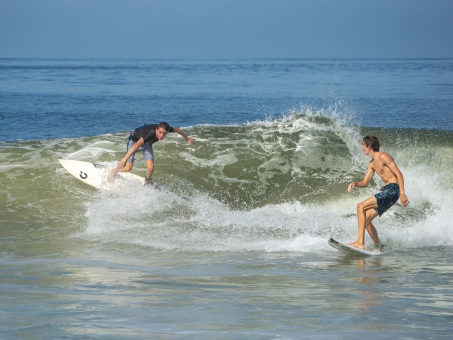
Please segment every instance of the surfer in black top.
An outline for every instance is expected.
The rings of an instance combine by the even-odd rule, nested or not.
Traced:
[[[146,124],[137,128],[131,132],[128,142],[127,152],[124,158],[119,162],[117,167],[111,170],[107,180],[112,181],[118,171],[123,172],[129,172],[133,167],[134,159],[136,151],[143,151],[147,167],[145,179],[145,184],[147,184],[150,180],[154,171],[154,158],[152,145],[160,140],[164,139],[167,133],[175,132],[179,134],[190,144],[194,145],[194,139],[188,137],[180,128],[171,126],[166,122],[162,122],[158,124]]]

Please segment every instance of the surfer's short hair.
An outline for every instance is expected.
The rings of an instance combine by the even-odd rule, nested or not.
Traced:
[[[158,128],[161,128],[167,131],[169,131],[170,127],[170,125],[166,122],[161,122],[158,124]]]
[[[368,135],[363,138],[363,142],[367,147],[371,147],[373,151],[378,152],[380,148],[380,143],[378,137],[370,135]]]

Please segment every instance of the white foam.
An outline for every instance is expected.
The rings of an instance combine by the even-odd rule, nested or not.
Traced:
[[[249,250],[315,252],[326,251],[328,238],[332,235],[345,241],[353,241],[357,234],[355,207],[358,201],[366,198],[373,188],[365,189],[355,194],[345,195],[343,200],[314,205],[303,204],[297,201],[275,205],[270,205],[250,210],[232,210],[219,201],[198,193],[188,198],[182,198],[168,191],[158,192],[144,188],[124,190],[119,194],[106,193],[100,194],[99,199],[87,205],[87,216],[88,224],[84,234],[89,237],[99,237],[105,241],[124,242],[166,249],[217,251],[240,251]],[[417,170],[403,169],[407,175],[407,193],[411,202],[409,209],[398,205],[394,206],[380,218],[375,219],[375,224],[383,242],[394,248],[409,248],[453,244],[453,227],[450,222],[453,215],[451,209],[451,197],[446,198],[437,184],[434,176],[424,178],[417,174]],[[417,212],[427,205],[428,201],[432,209],[424,213]],[[427,191],[426,186],[437,189]]]
[[[119,195],[100,194],[96,200],[87,206],[88,225],[83,234],[87,237],[95,237],[110,242],[124,242],[163,249],[171,249],[213,251],[240,251],[251,250],[274,251],[321,252],[329,248],[326,242],[330,236],[345,242],[353,241],[357,236],[356,204],[380,190],[381,181],[375,176],[375,184],[365,189],[355,189],[353,193],[336,194],[330,201],[307,202],[302,199],[278,204],[269,204],[253,209],[231,209],[228,204],[209,197],[209,192],[200,192],[195,188],[187,188],[189,195],[183,198],[169,191],[154,192],[124,187]],[[303,115],[296,114],[277,120],[248,123],[248,135],[239,140],[232,138],[229,142],[234,150],[229,153],[213,142],[217,153],[210,158],[185,152],[178,154],[195,168],[209,169],[208,178],[214,182],[251,186],[259,194],[266,189],[270,178],[290,173],[292,177],[304,178],[303,164],[315,164],[314,169],[323,169],[324,164],[330,164],[329,154],[323,155],[324,161],[312,149],[320,143],[314,130],[327,130],[340,137],[333,143],[343,142],[349,152],[335,161],[341,164],[342,172],[319,173],[319,177],[328,181],[344,181],[349,173],[364,174],[368,160],[361,151],[359,131],[339,118],[321,124],[313,122],[309,118],[326,116],[325,112],[310,112]],[[432,163],[415,162],[410,148],[391,150],[405,177],[406,191],[411,203],[407,209],[397,204],[374,222],[383,243],[394,249],[402,249],[453,244],[452,203],[451,184],[444,185],[445,169],[444,163],[438,164],[444,171],[434,172]],[[238,155],[254,157],[260,160],[256,174],[235,178],[226,176],[222,170],[238,161]],[[279,158],[280,152],[291,149],[294,155],[289,158]],[[291,133],[299,133],[299,140],[292,138]],[[286,138],[275,137],[275,131],[280,133]],[[328,115],[336,116],[335,107]],[[312,155],[314,160],[306,159],[307,155]],[[310,130],[312,134],[304,133],[305,129]],[[323,133],[320,138],[330,138]],[[366,236],[369,245],[372,241]]]

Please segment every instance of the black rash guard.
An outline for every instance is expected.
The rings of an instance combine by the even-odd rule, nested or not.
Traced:
[[[142,126],[137,128],[131,133],[130,138],[132,141],[136,142],[141,138],[145,139],[144,140],[144,144],[153,144],[159,140],[156,135],[156,129],[157,129],[159,125],[157,124],[146,124]],[[170,126],[168,130],[168,132],[174,132],[174,128]]]

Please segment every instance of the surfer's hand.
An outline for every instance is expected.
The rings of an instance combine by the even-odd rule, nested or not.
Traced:
[[[120,169],[122,168],[126,165],[126,161],[128,160],[123,159],[118,163],[117,167]]]
[[[193,138],[188,138],[187,141],[189,143],[192,145],[195,145],[195,142]]]
[[[351,192],[355,186],[355,182],[351,182],[348,186],[348,192]]]
[[[400,199],[403,206],[405,207],[409,205],[409,202],[407,197],[405,193],[402,193]]]

